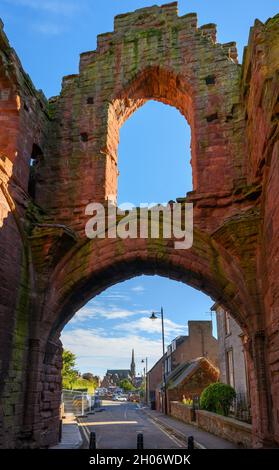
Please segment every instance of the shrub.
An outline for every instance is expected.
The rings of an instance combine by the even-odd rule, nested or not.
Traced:
[[[230,408],[232,404],[233,400],[236,396],[235,390],[229,385],[221,383],[213,383],[206,388],[201,394],[200,403],[201,409],[223,415],[228,416]]]

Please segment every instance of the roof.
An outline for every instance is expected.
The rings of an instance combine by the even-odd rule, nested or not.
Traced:
[[[128,376],[132,373],[131,372],[130,370],[121,369],[119,370],[107,370],[106,376],[107,375],[113,375],[124,376]]]
[[[216,377],[216,379],[219,375],[219,371],[211,361],[204,357],[199,357],[190,362],[184,363],[180,365],[173,371],[170,374],[167,378],[167,389],[173,389],[180,385],[182,381],[188,380],[192,377],[195,372],[201,367],[205,367],[209,368]]]

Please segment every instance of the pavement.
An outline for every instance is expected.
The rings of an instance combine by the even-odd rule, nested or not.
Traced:
[[[182,442],[187,443],[189,437],[193,435],[195,444],[195,448],[200,449],[236,449],[241,448],[236,445],[226,440],[216,436],[201,429],[194,425],[187,424],[180,421],[172,417],[163,414],[157,411],[150,410],[148,407],[143,407],[142,412],[151,419],[165,429],[166,432],[170,433]]]
[[[83,441],[76,418],[72,414],[63,419],[62,432],[62,439],[60,443],[52,448],[56,450],[75,449],[80,449],[83,445]]]

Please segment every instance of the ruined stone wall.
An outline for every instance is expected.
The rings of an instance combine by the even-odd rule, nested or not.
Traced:
[[[261,352],[262,358],[257,364],[264,375],[264,359],[268,364],[269,372],[266,384],[267,390],[272,390],[272,411],[269,415],[269,424],[271,431],[275,433],[277,441],[279,437],[279,297],[278,293],[279,265],[279,153],[279,14],[264,24],[257,20],[251,30],[249,44],[245,53],[243,69],[242,90],[246,108],[247,130],[247,166],[248,180],[252,182],[256,181],[263,186],[263,195],[261,207],[261,232],[256,253],[258,276],[260,281],[263,306],[265,313],[262,329],[262,338],[260,342],[265,344],[266,350]]]
[[[26,212],[32,205],[28,191],[28,186],[32,148],[35,143],[44,149],[47,130],[47,103],[42,94],[36,92],[29,78],[23,70],[15,51],[11,48],[3,30],[3,26],[1,22],[0,27],[0,279],[0,359],[0,445],[7,447],[14,447],[18,436],[22,430],[26,383],[26,374],[28,359],[29,337],[31,326],[31,297],[35,294],[34,285],[34,275],[30,250],[27,225],[24,220]]]
[[[117,150],[119,138],[119,129],[126,119],[150,98],[178,108],[189,122],[192,132],[192,151],[193,185],[198,195],[205,194],[209,197],[214,193],[216,198],[228,198],[234,187],[245,179],[243,168],[243,141],[244,121],[241,108],[239,88],[241,68],[237,63],[237,51],[234,43],[222,45],[216,42],[216,25],[198,26],[196,13],[178,17],[177,2],[165,6],[147,8],[115,17],[114,32],[98,35],[97,50],[80,55],[80,74],[64,77],[61,95],[51,100],[51,105],[54,129],[51,153],[46,166],[41,172],[42,185],[38,200],[39,204],[48,211],[49,217],[58,222],[72,227],[84,237],[84,208],[89,202],[96,201],[104,202],[108,197],[117,198]]]
[[[257,22],[251,34],[243,66],[238,65],[235,44],[218,45],[215,25],[198,26],[195,13],[178,17],[177,3],[153,7],[116,17],[113,32],[98,36],[98,49],[81,55],[79,75],[64,77],[61,95],[47,102],[34,88],[0,27],[0,174],[1,180],[0,245],[1,255],[0,312],[1,408],[0,446],[49,446],[57,440],[60,389],[61,349],[59,338],[62,328],[83,304],[114,283],[142,274],[161,274],[186,283],[206,293],[232,313],[245,332],[251,391],[254,446],[278,439],[278,247],[278,88],[278,17],[263,25]],[[193,190],[182,202],[193,202],[195,226],[194,244],[191,250],[175,250],[173,240],[130,239],[126,240],[86,240],[84,232],[85,206],[89,203],[117,197],[117,152],[119,129],[126,119],[150,98],[178,108],[189,122],[192,133]],[[35,202],[28,195],[29,164],[35,144],[37,163],[33,171],[36,185]]]

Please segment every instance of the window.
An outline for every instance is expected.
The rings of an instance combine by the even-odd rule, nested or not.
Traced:
[[[230,317],[227,311],[225,311],[224,319],[225,327],[225,334],[227,335],[231,334],[230,325]]]
[[[39,163],[43,161],[43,153],[40,147],[36,144],[34,144],[32,150],[30,161],[30,169],[28,185],[28,192],[31,198],[35,200],[36,193],[37,171],[37,167]]]
[[[173,340],[171,345],[172,351],[173,353],[176,349],[176,340]]]
[[[233,350],[231,349],[227,351],[226,356],[227,374],[227,383],[233,387],[234,387],[234,365],[233,354]]]
[[[169,357],[166,362],[166,372],[168,375],[171,371],[171,357]]]

